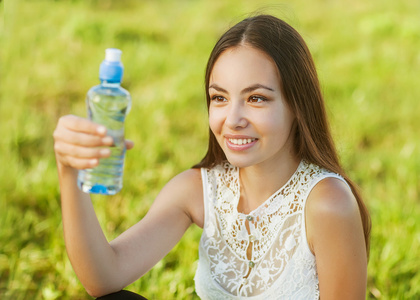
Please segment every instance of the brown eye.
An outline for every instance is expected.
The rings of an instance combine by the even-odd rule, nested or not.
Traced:
[[[226,102],[227,101],[226,98],[218,95],[214,95],[216,96],[213,96],[212,95],[211,100],[218,103],[222,102]]]
[[[249,102],[254,103],[261,103],[267,101],[267,98],[266,98],[262,96],[252,95],[254,96],[249,97]]]

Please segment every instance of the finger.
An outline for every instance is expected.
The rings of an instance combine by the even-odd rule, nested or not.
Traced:
[[[72,131],[80,132],[88,134],[103,136],[105,136],[107,131],[105,126],[96,123],[90,120],[76,116],[72,115],[68,115],[60,118],[57,127],[62,126]]]
[[[125,145],[127,150],[129,150],[133,148],[134,146],[134,142],[130,140],[125,140]]]
[[[56,143],[64,142],[64,143],[77,145],[87,147],[94,147],[109,146],[113,144],[113,139],[109,136],[100,136],[92,134],[88,134],[86,133],[73,131],[66,128],[61,127],[56,129],[53,135]]]
[[[67,160],[67,165],[68,165],[75,169],[81,170],[85,169],[89,169],[94,168],[99,165],[99,159],[87,159],[71,157],[68,157]]]
[[[84,147],[73,144],[63,142],[59,142],[54,145],[55,152],[60,155],[68,157],[82,158],[91,159],[96,159],[108,157],[110,156],[111,152],[110,148],[90,147]]]

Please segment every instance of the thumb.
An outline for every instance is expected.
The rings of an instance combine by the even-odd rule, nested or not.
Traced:
[[[129,150],[133,148],[134,146],[134,142],[130,140],[125,140],[125,145],[127,150]]]

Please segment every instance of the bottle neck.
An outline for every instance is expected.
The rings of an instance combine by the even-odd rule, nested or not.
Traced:
[[[120,82],[114,82],[103,80],[101,80],[101,85],[107,87],[118,87],[120,86]]]

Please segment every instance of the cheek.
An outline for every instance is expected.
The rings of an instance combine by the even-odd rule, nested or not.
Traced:
[[[258,125],[256,125],[261,131],[273,137],[282,139],[282,137],[288,138],[291,128],[292,122],[288,115],[286,115],[279,113],[270,113],[259,119],[260,121]]]
[[[252,124],[254,128],[262,133],[267,134],[278,134],[279,132],[279,128],[281,131],[281,117],[274,111],[267,110],[264,113],[260,112],[252,116],[250,116],[250,120],[252,120]]]
[[[209,126],[211,130],[215,135],[218,133],[220,133],[222,124],[222,119],[220,115],[215,112],[215,110],[210,107],[209,112]]]

